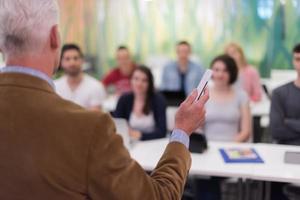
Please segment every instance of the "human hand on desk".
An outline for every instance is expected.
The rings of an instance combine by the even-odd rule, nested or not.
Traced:
[[[194,131],[200,127],[202,127],[205,121],[205,109],[204,107],[209,98],[209,94],[207,89],[206,89],[203,96],[201,96],[199,100],[196,101],[197,95],[197,90],[194,90],[180,106],[176,114],[175,119],[175,129],[180,129],[189,135],[191,135]]]
[[[129,134],[132,139],[136,140],[140,140],[140,139],[142,136],[141,132],[134,130],[130,128],[129,130]]]

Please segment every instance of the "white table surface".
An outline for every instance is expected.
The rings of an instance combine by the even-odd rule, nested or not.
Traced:
[[[241,144],[217,142],[210,142],[208,150],[202,154],[192,154],[192,164],[190,172],[191,175],[214,176],[232,177],[241,178],[247,178],[257,180],[300,183],[300,165],[285,164],[283,161],[284,156],[284,152],[288,150],[293,151],[300,151],[300,147],[266,144],[253,144],[247,143]],[[165,148],[168,143],[168,139],[159,139],[161,140],[156,140],[138,143],[133,146],[130,151],[131,156],[146,170],[150,170],[154,169],[160,158]],[[239,163],[229,164],[224,162],[222,157],[219,152],[219,148],[225,148],[228,147],[254,147],[266,163],[260,164],[255,164]]]
[[[256,165],[254,169],[254,173],[251,179],[258,180],[262,180],[282,182],[287,182],[300,183],[300,165],[294,164],[290,164],[284,163],[284,155],[286,151],[291,151],[300,152],[300,147],[294,146],[283,145],[269,144],[264,144],[255,144],[255,148],[260,155],[264,160],[265,164],[261,165]]]

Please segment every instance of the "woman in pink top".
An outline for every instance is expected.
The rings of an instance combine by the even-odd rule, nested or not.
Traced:
[[[227,45],[225,49],[225,53],[232,57],[236,62],[239,69],[239,78],[241,82],[242,86],[249,96],[249,97],[253,102],[257,102],[261,100],[262,96],[262,90],[260,78],[258,71],[252,66],[248,64],[245,58],[244,53],[242,49],[238,44],[234,43],[231,43]]]

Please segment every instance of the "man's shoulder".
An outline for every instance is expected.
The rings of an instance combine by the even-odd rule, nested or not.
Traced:
[[[193,61],[189,61],[189,65],[192,70],[204,71],[204,70],[203,66],[199,63],[197,63]]]
[[[292,86],[293,82],[288,82],[290,83],[287,83],[278,87],[275,89],[274,88],[273,94],[280,95],[285,95],[289,88]]]
[[[54,84],[57,85],[66,84],[66,76],[64,75],[58,78],[59,79],[54,80]]]
[[[253,65],[248,65],[245,70],[247,74],[248,73],[250,75],[259,75],[259,73],[256,67],[252,66]]]
[[[169,61],[165,66],[165,68],[170,69],[175,68],[173,69],[177,68],[178,65],[176,61]]]
[[[121,74],[119,67],[116,66],[114,67],[107,73],[106,77],[109,76],[115,76]]]

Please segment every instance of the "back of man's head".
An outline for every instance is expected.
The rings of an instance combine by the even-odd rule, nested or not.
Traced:
[[[0,0],[0,48],[5,55],[12,55],[16,56],[26,54],[41,52],[45,46],[45,45],[50,34],[50,31],[53,26],[58,24],[58,19],[59,13],[57,2],[56,0]]]

